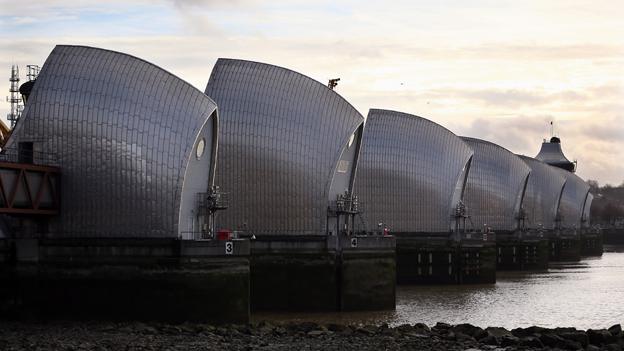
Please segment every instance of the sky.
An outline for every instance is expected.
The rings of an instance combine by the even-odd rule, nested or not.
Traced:
[[[418,115],[437,122],[457,134],[490,140],[518,154],[536,156],[543,139],[551,137],[550,120],[569,159],[578,161],[578,176],[605,184],[620,185],[624,181],[624,4],[621,0],[607,1],[518,1],[496,0],[383,1],[183,0],[59,0],[23,2],[0,0],[0,78],[0,90],[7,96],[11,64],[19,64],[25,77],[25,64],[42,64],[56,44],[88,45],[129,53],[161,66],[203,91],[215,62],[218,57],[240,58],[275,64],[298,71],[325,84],[331,78],[341,78],[336,90],[365,116],[369,108],[391,109]],[[9,103],[1,102],[0,117],[8,113]]]

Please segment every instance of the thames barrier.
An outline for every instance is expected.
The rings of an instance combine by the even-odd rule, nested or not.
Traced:
[[[372,107],[366,118],[334,90],[336,80],[325,85],[299,73],[275,65],[236,59],[219,59],[214,66],[204,93],[158,66],[126,54],[93,47],[56,45],[36,76],[12,91],[24,100],[24,110],[11,128],[4,128],[0,170],[0,313],[17,317],[183,321],[247,323],[252,311],[355,311],[395,309],[397,284],[495,284],[497,270],[545,271],[551,262],[580,260],[581,256],[602,255],[602,232],[589,221],[593,196],[588,185],[574,173],[577,167],[564,156],[558,136],[545,141],[536,157],[519,155],[489,141],[457,135],[437,123],[410,113]]]

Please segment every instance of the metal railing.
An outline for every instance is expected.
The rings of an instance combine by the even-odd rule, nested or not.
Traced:
[[[29,150],[20,150],[17,148],[10,147],[12,148],[6,148],[0,151],[0,162],[23,163],[47,166],[54,166],[58,167],[59,165],[58,159],[56,154],[49,152],[45,152]]]
[[[360,203],[357,195],[353,195],[347,191],[343,192],[345,193],[339,194],[338,193],[335,204],[332,208],[333,211],[338,214],[356,214],[360,212]]]
[[[212,213],[219,210],[223,210],[229,208],[229,197],[228,193],[220,191],[219,187],[215,186],[208,192],[197,193],[196,197],[197,205],[198,209],[206,210],[210,213]]]

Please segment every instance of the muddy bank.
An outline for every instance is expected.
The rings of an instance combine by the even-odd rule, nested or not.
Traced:
[[[42,324],[14,322],[0,322],[0,350],[221,350],[403,350],[429,349],[434,350],[531,350],[535,349],[592,350],[621,350],[624,345],[624,340],[620,324],[607,329],[582,331],[572,328],[547,329],[538,327],[508,330],[501,328],[481,328],[467,324],[451,325],[440,323],[431,328],[424,324],[404,325],[396,327],[364,325],[319,324],[310,322],[281,324],[262,323],[251,325],[214,326],[203,324],[182,324],[178,325],[133,323],[100,323],[58,322]]]

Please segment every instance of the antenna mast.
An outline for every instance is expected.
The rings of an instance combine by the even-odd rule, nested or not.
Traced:
[[[27,65],[27,69],[28,71],[27,75],[28,81],[34,81],[37,77],[40,71],[40,66],[36,65]]]
[[[11,130],[15,125],[21,116],[22,111],[23,107],[20,103],[21,101],[19,94],[19,69],[17,65],[12,66],[10,81],[10,96],[6,98],[7,102],[11,105],[9,114],[7,114],[7,119],[10,123]]]

